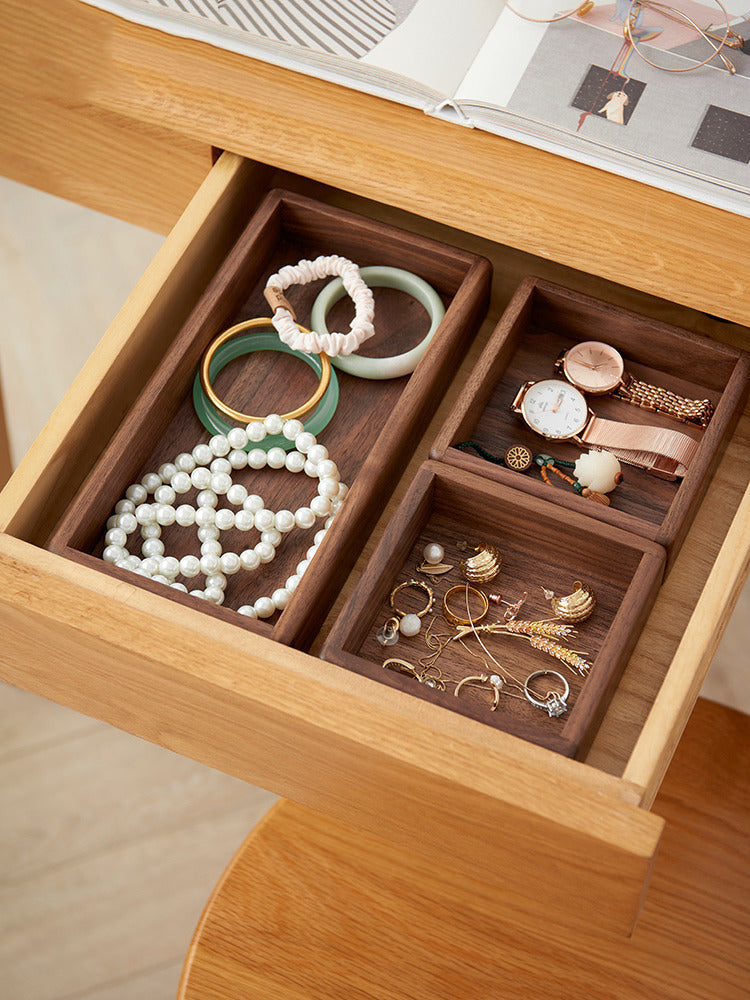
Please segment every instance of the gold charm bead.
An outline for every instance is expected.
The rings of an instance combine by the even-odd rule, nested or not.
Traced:
[[[590,617],[596,604],[596,597],[591,587],[579,581],[575,581],[573,593],[562,597],[555,597],[554,592],[544,589],[545,595],[551,603],[552,609],[556,617],[567,623],[575,623],[580,622]]]
[[[499,550],[493,546],[488,545],[483,547],[477,547],[474,555],[459,563],[459,568],[465,579],[471,583],[488,583],[498,575],[502,567],[502,556]]]

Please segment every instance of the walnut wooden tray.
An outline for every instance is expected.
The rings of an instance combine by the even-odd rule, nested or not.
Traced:
[[[509,304],[430,452],[432,457],[652,540],[666,547],[670,567],[747,398],[750,375],[750,356],[745,352],[544,281],[532,278],[523,281]],[[583,498],[552,476],[556,489],[543,483],[536,466],[523,475],[455,446],[473,440],[497,457],[515,442],[526,445],[535,454],[551,454],[555,459],[574,460],[583,450],[576,444],[543,440],[509,409],[523,382],[556,377],[553,364],[562,352],[583,340],[600,340],[616,347],[624,357],[627,370],[636,377],[691,398],[710,398],[716,409],[705,432],[608,396],[587,396],[590,408],[599,416],[634,424],[672,427],[701,441],[690,469],[681,482],[671,482],[630,466],[623,466],[624,480],[611,495],[610,508]]]
[[[464,350],[480,324],[487,305],[491,268],[485,259],[294,194],[272,190],[251,219],[117,431],[50,539],[50,549],[190,605],[302,649],[311,641],[421,435],[454,372],[454,358]],[[338,371],[339,403],[333,420],[319,436],[351,491],[287,609],[266,622],[249,619],[233,610],[280,586],[303,557],[321,523],[306,532],[294,531],[283,541],[274,560],[252,574],[242,571],[229,578],[225,607],[218,607],[101,561],[104,524],[129,485],[210,436],[197,420],[192,403],[192,383],[202,354],[217,333],[247,318],[270,315],[262,293],[267,277],[285,264],[334,252],[365,265],[380,264],[404,268],[421,276],[437,290],[446,307],[445,315],[414,375],[384,381],[362,380]],[[262,351],[230,363],[214,382],[220,396],[237,409],[261,413],[289,411],[311,395],[318,380],[307,364],[285,355]],[[422,340],[430,324],[424,307],[403,292],[375,287],[376,335],[363,345],[362,354],[389,356],[407,351]],[[316,482],[303,475],[247,469],[233,476],[251,491],[260,494],[272,510],[302,507],[315,493]],[[171,527],[162,532],[169,554],[180,556],[198,549],[195,531]],[[330,278],[291,291],[299,320],[304,324],[316,295]],[[246,536],[234,531],[225,535],[225,551],[237,551],[258,541],[255,530]],[[347,329],[351,315],[343,301],[330,311],[329,329]],[[191,503],[192,490],[181,499]]]
[[[427,462],[421,467],[346,606],[337,619],[321,654],[325,659],[571,757],[587,749],[657,593],[664,572],[665,550],[652,542],[443,463]],[[472,546],[491,544],[502,552],[503,569],[491,583],[476,586],[486,594],[498,594],[510,603],[527,593],[518,620],[542,620],[554,617],[543,587],[563,597],[578,579],[592,586],[597,602],[591,617],[576,626],[577,634],[564,642],[568,648],[585,653],[591,670],[585,677],[517,636],[482,635],[485,651],[474,637],[447,645],[424,677],[440,682],[440,690],[381,665],[388,657],[398,657],[420,669],[420,660],[431,653],[425,638],[445,638],[454,631],[442,616],[442,598],[450,587],[465,584],[457,563],[468,555],[459,548],[466,541]],[[505,685],[495,712],[491,687],[469,685],[454,695],[456,683],[467,676],[500,673],[486,651],[523,682],[534,671],[553,670],[564,676],[570,687],[567,712],[556,719],[530,704],[517,687]],[[434,591],[434,605],[417,637],[400,636],[396,645],[382,646],[375,634],[393,612],[388,598],[396,585],[407,580],[425,581]],[[419,573],[424,545],[436,541],[445,548],[445,563],[455,568],[436,578]],[[422,588],[410,587],[400,591],[396,603],[400,610],[415,612],[425,607],[426,595]],[[506,606],[492,603],[481,624],[502,620]],[[450,598],[448,607],[465,619],[465,591]],[[562,688],[562,683],[546,677],[552,689]],[[479,599],[471,598],[472,615],[479,606]]]

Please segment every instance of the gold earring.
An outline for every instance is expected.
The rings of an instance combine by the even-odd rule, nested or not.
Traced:
[[[543,588],[546,599],[550,600],[553,611],[558,618],[567,623],[575,623],[580,622],[590,617],[596,604],[596,596],[591,586],[575,580],[573,593],[562,597],[556,597],[553,591]]]
[[[479,675],[474,675],[463,678],[456,686],[454,692],[454,696],[458,697],[462,686],[469,684],[476,686],[480,686],[489,685],[493,692],[493,703],[491,707],[491,711],[496,711],[499,705],[500,694],[504,685],[503,679],[497,674],[483,674]]]
[[[498,575],[502,567],[502,556],[499,550],[493,546],[487,545],[482,547],[476,546],[474,555],[459,563],[460,570],[465,579],[472,583],[488,583]]]

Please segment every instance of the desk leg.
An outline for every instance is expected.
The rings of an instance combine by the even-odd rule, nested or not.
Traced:
[[[215,890],[197,929],[183,973],[178,1000],[268,1000],[328,1000],[347,997],[362,1000],[521,1000],[544,997],[607,1000],[739,1000],[750,996],[750,718],[709,702],[699,701],[657,800],[655,811],[667,819],[667,827],[642,916],[631,939],[606,937],[598,931],[594,912],[589,933],[572,935],[556,927],[542,926],[520,909],[504,910],[480,881],[458,884],[439,868],[439,860],[419,855],[409,857],[392,845],[286,801],[279,803],[245,841]]]

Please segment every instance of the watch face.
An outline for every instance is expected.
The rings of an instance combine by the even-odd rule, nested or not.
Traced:
[[[573,437],[583,430],[588,420],[588,409],[585,399],[579,391],[568,383],[560,380],[550,379],[534,383],[527,389],[520,404],[521,412],[528,425],[535,431],[549,439],[565,440]]]
[[[577,344],[566,353],[563,362],[563,371],[567,379],[582,391],[594,394],[604,394],[616,388],[623,376],[624,364],[621,356],[613,347],[600,342],[590,341]]]

